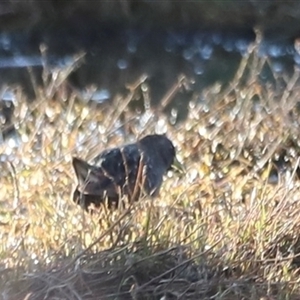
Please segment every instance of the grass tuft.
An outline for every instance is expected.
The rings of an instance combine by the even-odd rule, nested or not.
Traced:
[[[136,112],[128,107],[138,97],[143,98],[143,85],[148,81],[145,75],[129,85],[127,95],[116,95],[112,105],[85,103],[77,92],[67,88],[67,77],[73,69],[44,73],[44,87],[35,86],[37,101],[29,103],[20,90],[16,95],[14,118],[17,134],[0,145],[1,182],[0,189],[0,290],[4,299],[299,299],[300,210],[298,202],[300,196],[298,175],[299,161],[299,113],[298,109],[299,89],[299,70],[289,79],[283,74],[275,74],[272,83],[262,83],[261,74],[269,64],[269,59],[258,57],[255,44],[243,59],[230,86],[223,88],[218,84],[192,95],[186,120],[172,125],[167,115],[162,113],[165,107],[172,103],[173,96],[189,88],[191,81],[182,75],[166,94],[159,108],[151,108],[148,102],[151,90],[145,99],[145,107]],[[184,164],[187,171],[184,177],[168,172],[159,197],[153,201],[146,198],[125,208],[110,213],[104,208],[91,215],[84,212],[70,200],[75,183],[75,175],[71,167],[72,154],[90,160],[102,150],[156,132],[165,132],[176,146],[179,158]],[[74,68],[78,62],[80,57],[75,59]]]

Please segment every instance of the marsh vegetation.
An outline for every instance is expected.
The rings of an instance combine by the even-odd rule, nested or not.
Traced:
[[[13,117],[16,133],[0,144],[1,183],[0,188],[0,290],[3,299],[249,299],[300,299],[299,266],[300,243],[299,239],[300,221],[298,166],[300,149],[299,144],[299,71],[297,67],[291,77],[281,73],[274,73],[272,82],[264,83],[261,79],[261,72],[266,69],[270,70],[268,59],[257,55],[257,45],[252,45],[242,60],[235,77],[227,87],[223,88],[217,83],[200,92],[190,94],[186,119],[176,123],[177,109],[165,109],[172,104],[173,97],[186,93],[194,80],[178,74],[178,81],[173,84],[157,106],[150,106],[151,90],[147,84],[147,76],[142,76],[127,85],[127,92],[115,96],[112,103],[87,103],[66,87],[66,80],[73,68],[43,71],[43,86],[38,86],[31,78],[37,100],[29,103],[20,89],[15,86],[15,108]],[[92,215],[85,212],[72,201],[71,196],[76,183],[71,163],[74,155],[90,160],[104,149],[153,133],[166,133],[176,146],[178,158],[186,168],[186,176],[175,176],[171,171],[166,176],[158,197],[153,200],[146,197],[124,209],[109,212],[105,207]],[[134,104],[139,100],[143,103],[142,107]]]

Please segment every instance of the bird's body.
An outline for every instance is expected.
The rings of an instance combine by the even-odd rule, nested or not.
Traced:
[[[99,154],[94,160],[94,164],[92,165],[78,158],[73,158],[73,165],[78,181],[78,185],[73,195],[73,200],[87,210],[91,203],[97,206],[104,202],[106,195],[108,200],[108,206],[111,207],[115,202],[116,206],[121,195],[127,195],[130,201],[136,201],[142,193],[155,197],[158,193],[163,180],[163,176],[173,163],[175,158],[175,149],[171,141],[164,135],[149,135],[134,143],[117,148],[108,149]]]

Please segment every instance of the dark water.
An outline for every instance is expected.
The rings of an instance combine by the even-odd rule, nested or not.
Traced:
[[[25,33],[21,32],[10,33],[0,32],[0,85],[1,89],[0,100],[1,115],[5,120],[6,128],[10,121],[10,112],[12,108],[13,92],[7,87],[17,84],[22,86],[29,99],[33,100],[35,96],[28,70],[31,66],[38,84],[42,84],[41,75],[43,63],[52,68],[63,67],[72,64],[74,54],[80,51],[86,52],[84,63],[69,76],[69,84],[94,101],[99,102],[108,101],[118,92],[124,91],[126,84],[134,81],[142,74],[146,73],[151,91],[151,98],[154,104],[158,103],[166,92],[182,73],[194,79],[193,91],[199,91],[217,81],[224,85],[230,81],[234,75],[242,57],[246,54],[249,46],[255,39],[255,33],[251,30],[229,32],[202,30],[158,30],[111,28],[96,27],[96,28],[78,26],[78,28],[63,28],[50,29],[42,34],[38,32]],[[290,72],[294,66],[300,64],[300,55],[295,51],[293,41],[281,38],[277,39],[266,39],[260,44],[259,55],[269,57],[271,61],[271,67],[275,73]],[[177,107],[185,107],[188,99],[182,95],[174,102]],[[45,44],[47,48],[46,61],[43,61],[40,50],[40,44]],[[86,88],[93,84],[98,88],[92,95],[87,95]]]

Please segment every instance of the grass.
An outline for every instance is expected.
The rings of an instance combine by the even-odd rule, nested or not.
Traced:
[[[43,88],[34,84],[37,100],[29,104],[17,87],[14,120],[21,142],[15,148],[12,140],[0,145],[1,161],[0,210],[0,290],[2,299],[262,299],[300,299],[299,263],[300,243],[300,222],[298,166],[299,146],[299,113],[297,108],[299,96],[299,72],[297,68],[291,78],[284,74],[274,74],[272,83],[262,84],[259,74],[269,66],[269,60],[257,57],[255,44],[241,62],[240,67],[229,87],[221,88],[218,83],[191,98],[187,119],[177,125],[175,108],[171,117],[163,113],[165,107],[171,104],[174,95],[185,91],[192,84],[191,80],[182,75],[166,95],[160,107],[150,108],[151,91],[147,85],[147,76],[143,76],[128,86],[128,94],[116,96],[112,105],[86,105],[77,92],[67,89],[67,77],[80,58],[75,58],[74,66],[61,70],[50,71],[45,67]],[[179,158],[184,164],[187,171],[184,177],[168,172],[159,197],[153,201],[146,198],[124,209],[110,213],[104,208],[92,215],[85,213],[70,200],[75,183],[75,175],[71,167],[72,154],[89,160],[103,149],[134,140],[138,137],[155,132],[166,132],[176,146]],[[144,100],[144,108],[133,112],[129,107],[138,98]],[[271,174],[275,174],[276,184],[270,184]]]

